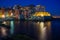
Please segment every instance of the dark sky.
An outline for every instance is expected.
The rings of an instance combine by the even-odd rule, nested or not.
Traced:
[[[5,7],[14,6],[15,4],[19,4],[23,6],[31,4],[37,5],[38,4],[45,6],[46,10],[47,11],[51,13],[53,15],[60,15],[60,0],[0,0],[0,7]]]

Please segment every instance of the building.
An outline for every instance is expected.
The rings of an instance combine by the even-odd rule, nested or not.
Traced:
[[[36,5],[35,10],[37,12],[44,12],[45,11],[45,7],[40,5]]]
[[[52,15],[48,12],[37,12],[32,16],[50,16]]]
[[[0,10],[0,18],[3,18],[4,20],[5,16],[4,13],[5,15],[5,10],[6,9],[2,8]]]
[[[36,12],[36,13],[32,15],[30,20],[42,20],[42,21],[46,20],[50,20],[51,18],[51,14],[48,12]]]

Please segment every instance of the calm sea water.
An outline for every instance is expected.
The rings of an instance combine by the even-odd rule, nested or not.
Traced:
[[[60,40],[60,21],[59,20],[55,20],[54,21],[53,20],[51,24],[51,28],[52,38],[54,40]]]
[[[39,22],[31,21],[6,21],[6,24],[10,25],[11,29],[10,28],[10,33],[13,35],[21,34],[29,37],[35,40],[59,40],[60,36],[60,21],[56,20],[54,20],[52,21],[41,22],[37,21]]]

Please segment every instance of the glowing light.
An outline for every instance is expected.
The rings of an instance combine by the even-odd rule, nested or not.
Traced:
[[[2,18],[5,18],[5,15],[2,15]]]
[[[5,20],[2,24],[6,24]]]
[[[46,12],[37,12],[32,16],[51,16],[50,13]]]
[[[13,13],[11,13],[11,16],[13,16]]]
[[[41,14],[42,17],[45,15]]]
[[[44,22],[42,22],[40,23],[41,29],[44,27]]]

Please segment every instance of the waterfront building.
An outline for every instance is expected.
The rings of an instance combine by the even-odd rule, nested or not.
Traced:
[[[25,8],[24,6],[23,15],[24,13],[24,18],[27,19],[28,19],[29,15],[28,11],[29,13],[29,7],[27,5]]]
[[[11,20],[13,17],[13,12],[11,8],[7,8],[6,10],[5,8],[5,20]]]
[[[21,6],[20,5],[16,5],[13,7],[15,19],[20,19],[21,10]]]
[[[35,5],[31,5],[33,4],[29,5],[30,9],[29,7],[29,16],[30,16],[35,13]]]
[[[12,9],[8,9],[8,14],[10,18],[12,14]]]
[[[42,21],[46,20],[50,20],[51,18],[51,14],[48,12],[37,12],[31,16],[31,20],[42,20]]]
[[[0,10],[0,18],[3,18],[4,20],[5,16],[5,10],[6,9],[2,8]]]
[[[37,12],[32,16],[50,16],[52,15],[48,12]]]

